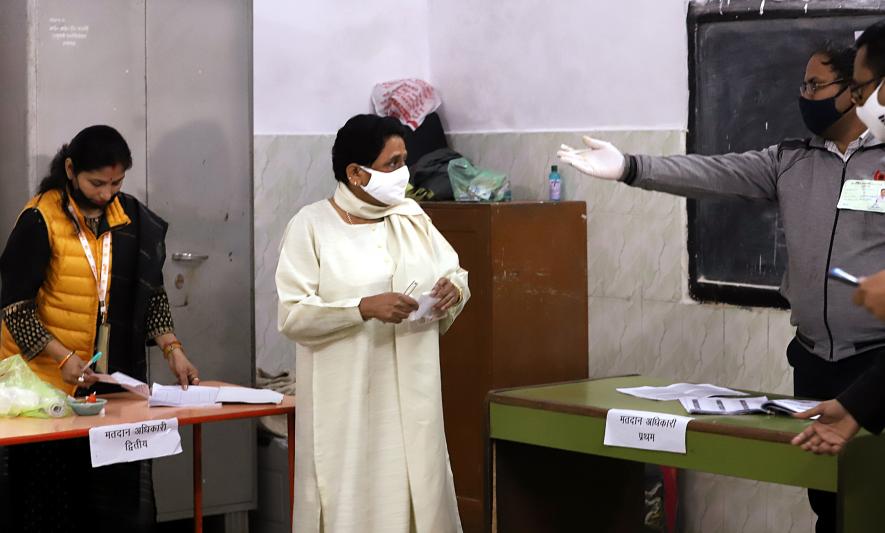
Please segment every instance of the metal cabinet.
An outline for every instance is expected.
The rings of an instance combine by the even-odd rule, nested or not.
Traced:
[[[0,228],[5,239],[18,212],[45,173],[56,150],[84,126],[103,123],[117,127],[131,145],[134,163],[124,182],[124,190],[134,195],[169,222],[165,276],[178,335],[203,377],[250,386],[254,374],[252,242],[252,0],[33,0],[1,3],[0,34],[3,45],[0,79],[9,98],[0,104],[4,124],[0,158],[3,162],[0,195]],[[249,422],[232,422],[204,427],[204,508],[206,515],[256,508],[256,455],[254,426]],[[164,520],[192,515],[190,431],[182,431],[185,454],[155,461],[154,476],[159,519]],[[153,349],[149,378],[163,383],[172,379],[158,349]]]

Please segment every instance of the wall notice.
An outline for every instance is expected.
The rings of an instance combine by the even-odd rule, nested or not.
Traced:
[[[50,17],[48,29],[52,41],[57,42],[63,47],[77,47],[78,43],[84,41],[89,37],[90,25],[69,23],[65,17]]]

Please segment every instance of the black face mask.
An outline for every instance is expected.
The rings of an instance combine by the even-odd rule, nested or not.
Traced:
[[[836,98],[846,89],[844,89],[834,97],[821,100],[812,100],[799,96],[799,108],[803,121],[808,129],[816,135],[822,135],[825,131],[839,120],[848,110],[845,112],[838,111],[835,104]]]
[[[115,195],[109,200],[108,204],[102,205],[98,205],[88,198],[72,181],[70,189],[71,191],[71,196],[79,207],[84,208],[91,209],[104,210],[106,206],[113,202]]]

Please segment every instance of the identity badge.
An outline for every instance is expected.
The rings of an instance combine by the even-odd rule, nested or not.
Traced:
[[[844,183],[837,207],[841,209],[882,213],[885,213],[885,182],[881,181],[867,180],[848,180]]]

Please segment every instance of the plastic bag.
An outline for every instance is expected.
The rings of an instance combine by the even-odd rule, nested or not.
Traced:
[[[66,403],[66,395],[62,392],[40,379],[29,367],[20,355],[15,355],[0,361],[0,416],[22,416],[39,418],[58,417],[68,416],[71,412],[70,408]]]
[[[487,202],[510,201],[511,197],[510,183],[506,174],[491,170],[478,168],[465,158],[457,158],[448,163],[448,172],[454,196],[456,201]]]
[[[418,79],[400,79],[377,84],[373,88],[371,98],[377,115],[395,117],[414,131],[419,127],[427,116],[437,110],[441,104],[441,100],[436,90],[428,82]]]

